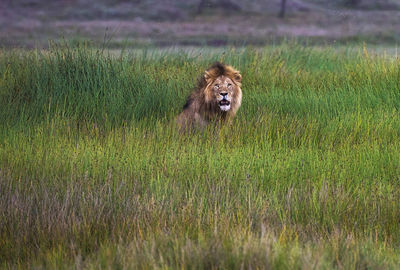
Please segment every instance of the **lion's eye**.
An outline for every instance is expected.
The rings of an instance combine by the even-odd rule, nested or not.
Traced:
[[[233,85],[230,83],[228,83],[227,86],[230,87]]]
[[[218,88],[219,88],[219,84],[216,84],[215,87]]]

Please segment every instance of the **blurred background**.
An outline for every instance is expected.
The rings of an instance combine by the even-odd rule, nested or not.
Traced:
[[[268,44],[276,44],[288,39],[311,44],[344,44],[365,42],[371,44],[396,46],[400,40],[400,0],[55,0],[51,1],[39,0],[0,0],[0,46],[9,48],[16,47],[32,48],[37,47],[47,48],[50,40],[58,41],[65,40],[75,42],[90,41],[93,46],[106,45],[111,48],[157,46],[241,46],[245,45],[262,46]]]

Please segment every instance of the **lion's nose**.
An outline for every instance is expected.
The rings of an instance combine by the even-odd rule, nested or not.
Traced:
[[[220,95],[224,98],[229,94],[227,93],[220,93]]]

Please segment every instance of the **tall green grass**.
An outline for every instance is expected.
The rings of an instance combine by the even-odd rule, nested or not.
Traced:
[[[262,49],[229,49],[222,51],[192,50],[146,50],[116,55],[83,47],[56,46],[47,51],[0,51],[0,263],[5,268],[155,268],[224,268],[331,269],[398,268],[400,264],[399,246],[400,240],[400,130],[399,103],[400,63],[398,59],[371,54],[364,47],[357,50],[313,49],[294,44]],[[174,121],[200,74],[213,62],[218,60],[235,66],[243,75],[243,104],[232,126],[226,127],[210,126],[201,133],[179,134]]]

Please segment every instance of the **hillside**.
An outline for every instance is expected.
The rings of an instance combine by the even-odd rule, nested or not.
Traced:
[[[287,1],[287,15],[285,19],[278,18],[280,0],[264,1],[209,0],[200,8],[200,1],[171,0],[167,1],[154,0],[116,1],[107,0],[99,1],[66,1],[19,0],[0,2],[0,45],[5,47],[36,46],[46,47],[49,40],[71,39],[76,40],[92,40],[98,45],[107,40],[110,46],[181,45],[242,45],[246,44],[261,45],[279,41],[284,38],[302,39],[317,43],[334,42],[357,42],[364,41],[377,44],[398,42],[400,34],[399,1],[377,1],[363,0],[355,6],[351,6],[342,1],[305,0]]]

